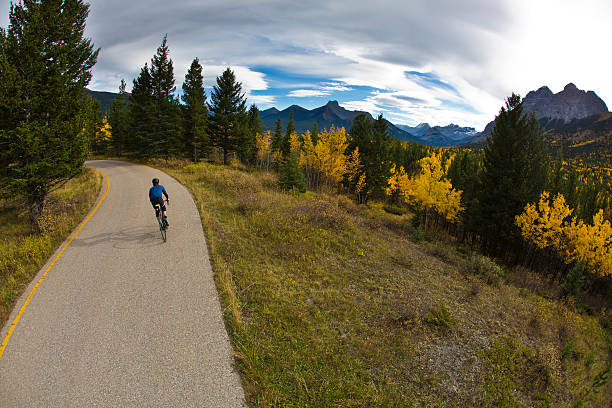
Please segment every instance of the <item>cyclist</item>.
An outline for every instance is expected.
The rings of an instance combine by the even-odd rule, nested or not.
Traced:
[[[167,220],[166,211],[162,194],[166,196],[166,201],[169,202],[169,197],[163,185],[159,185],[159,178],[155,178],[151,180],[153,185],[149,191],[149,197],[150,201],[154,208],[156,204],[159,204],[162,211],[163,217],[163,223],[166,228],[169,224]]]

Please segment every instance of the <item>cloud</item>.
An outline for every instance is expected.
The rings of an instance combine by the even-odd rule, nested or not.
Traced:
[[[275,103],[277,98],[273,95],[261,95],[247,94],[246,97],[249,105],[253,103],[257,105],[271,105]]]
[[[612,103],[612,82],[608,81],[612,57],[601,45],[603,39],[612,37],[612,3],[608,0],[540,0],[461,0],[380,0],[284,2],[261,0],[227,2],[223,0],[185,0],[173,3],[163,0],[105,0],[92,2],[86,33],[101,50],[91,87],[98,90],[116,91],[122,77],[130,84],[142,65],[152,57],[164,34],[168,34],[168,41],[179,88],[192,58],[198,56],[204,67],[205,86],[209,87],[226,66],[233,67],[246,92],[256,99],[273,103],[284,101],[288,90],[291,97],[324,97],[332,94],[344,98],[344,105],[367,107],[412,122],[446,120],[484,124],[493,118],[508,95],[514,91],[524,94],[545,84],[556,92],[570,81],[582,88],[595,90],[608,104]],[[360,87],[376,88],[380,94],[369,94],[360,99],[354,93]],[[10,0],[0,0],[7,14]],[[256,91],[271,93],[274,88],[276,95],[258,95]]]
[[[331,94],[329,93],[331,92],[325,90],[309,89],[297,89],[299,90],[294,90],[290,92],[286,95],[290,97],[301,98],[308,97],[323,96]]]

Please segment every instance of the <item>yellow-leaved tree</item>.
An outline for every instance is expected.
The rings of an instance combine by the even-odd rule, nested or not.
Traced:
[[[356,147],[351,154],[346,163],[346,172],[345,174],[349,184],[349,189],[353,191],[357,194],[358,203],[362,203],[364,199],[363,194],[364,190],[366,186],[366,177],[364,169],[360,159],[359,153],[359,149],[360,148]]]
[[[267,130],[264,134],[256,133],[257,162],[258,168],[268,171],[270,167],[272,159],[271,144],[271,132]]]
[[[298,158],[302,145],[302,143],[299,136],[298,136],[296,132],[292,132],[290,135],[289,139],[290,151],[291,153],[295,153]]]
[[[593,224],[589,225],[577,220],[574,218],[567,228],[566,234],[569,242],[569,248],[566,249],[567,261],[576,261],[585,260],[589,268],[596,274],[600,276],[608,276],[612,275],[612,227],[609,221],[603,219],[603,209],[593,216]]]
[[[307,185],[312,188],[318,187],[322,181],[330,186],[337,185],[343,178],[346,172],[347,164],[347,158],[344,153],[348,145],[345,128],[336,128],[332,125],[331,129],[319,131],[317,143],[315,145],[309,132],[302,136],[304,140],[302,147],[302,153],[300,157],[300,165],[303,167],[306,178]]]
[[[549,193],[542,192],[538,205],[534,203],[526,205],[524,212],[515,218],[515,222],[521,230],[523,237],[540,248],[553,248],[562,256],[566,263],[585,261],[587,266],[595,275],[602,276],[612,275],[612,227],[609,221],[605,220],[602,209],[593,217],[593,224],[587,224],[575,217],[568,220],[573,211],[566,203],[562,194],[558,194],[552,201],[551,205]]]
[[[538,204],[532,203],[526,205],[524,212],[515,218],[515,223],[521,230],[522,236],[527,240],[532,242],[538,247],[542,249],[552,247],[560,250],[564,245],[564,229],[566,222],[566,218],[572,214],[573,210],[566,204],[564,196],[561,194],[556,195],[552,201],[551,206],[549,193],[545,191],[541,195]]]
[[[409,178],[401,167],[398,173],[394,167],[386,193],[392,193],[397,190],[406,202],[415,204],[422,209],[424,214],[425,228],[427,227],[428,217],[432,210],[443,216],[449,221],[455,221],[460,213],[464,209],[461,205],[461,190],[454,189],[451,183],[446,177],[446,171],[452,161],[452,157],[446,161],[446,167],[442,163],[442,152],[432,154],[419,160],[420,171],[415,177]]]
[[[303,169],[306,181],[306,185],[310,188],[314,188],[318,186],[320,177],[320,173],[316,165],[317,159],[316,160],[315,144],[309,130],[302,136],[303,140],[302,149],[299,156],[299,166]]]

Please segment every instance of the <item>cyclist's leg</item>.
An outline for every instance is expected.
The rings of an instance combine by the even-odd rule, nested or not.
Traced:
[[[168,226],[167,218],[166,209],[163,198],[159,198],[155,200],[156,204],[158,204],[161,211],[163,221],[165,226]]]
[[[160,205],[159,200],[152,200],[151,203],[153,207],[155,210],[156,217],[158,217],[160,214],[161,209],[162,211],[163,205]]]

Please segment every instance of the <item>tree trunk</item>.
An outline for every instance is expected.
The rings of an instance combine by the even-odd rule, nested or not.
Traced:
[[[44,198],[42,199],[33,197],[28,200],[30,221],[33,232],[37,234],[41,234],[42,230],[40,223],[40,215],[41,215],[44,203]]]

